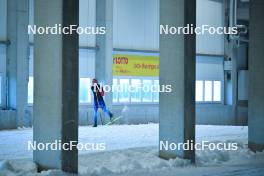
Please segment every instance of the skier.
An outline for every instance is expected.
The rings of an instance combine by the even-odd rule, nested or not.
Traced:
[[[91,89],[93,93],[94,99],[94,119],[93,117],[94,122],[93,127],[97,127],[97,120],[98,112],[98,108],[101,107],[101,108],[104,112],[106,114],[110,117],[110,121],[112,120],[113,114],[107,109],[103,98],[104,94],[104,92],[103,88],[100,87],[100,83],[99,85],[97,79],[94,78],[93,81],[93,86],[91,86]]]

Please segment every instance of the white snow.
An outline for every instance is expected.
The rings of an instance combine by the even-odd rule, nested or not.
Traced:
[[[148,124],[146,125],[127,125],[99,126],[98,128],[84,127],[79,127],[79,142],[84,143],[94,142],[95,143],[106,143],[106,151],[102,152],[86,151],[80,151],[79,162],[79,171],[81,175],[162,175],[176,175],[172,173],[180,173],[180,175],[202,175],[206,173],[210,175],[214,173],[224,173],[222,175],[227,175],[238,170],[242,172],[237,175],[245,175],[249,172],[257,171],[255,175],[264,175],[264,153],[256,153],[250,152],[247,148],[247,127],[221,126],[208,126],[200,125],[196,126],[196,141],[199,142],[203,140],[214,142],[235,142],[239,143],[239,149],[235,151],[213,151],[205,150],[196,152],[196,166],[192,165],[189,161],[178,158],[173,160],[163,160],[158,157],[158,124]],[[35,164],[31,162],[32,152],[27,150],[27,141],[32,139],[32,129],[19,129],[19,130],[0,131],[0,176],[22,175],[67,175],[60,171],[53,170],[37,173]]]
[[[149,124],[145,125],[120,125],[104,126],[100,126],[96,128],[86,127],[79,127],[79,143],[87,143],[91,142],[96,143],[106,143],[106,150],[115,150],[122,149],[139,147],[158,146],[158,124]],[[0,160],[7,159],[32,158],[32,151],[27,150],[28,141],[32,141],[32,128],[22,128],[18,130],[12,130],[0,131]],[[196,125],[196,139],[198,142],[202,140],[214,141],[231,140],[237,140],[241,142],[247,143],[247,131],[248,131],[247,127],[223,126],[216,126]],[[89,153],[94,151],[80,151],[80,154]]]
[[[37,172],[37,166],[30,160],[2,160],[4,161],[0,161],[0,174],[1,176],[24,175],[32,174]]]

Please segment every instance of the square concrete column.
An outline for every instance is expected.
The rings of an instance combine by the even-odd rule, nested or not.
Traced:
[[[248,103],[249,103],[248,126],[249,131],[248,140],[249,148],[254,151],[260,151],[264,150],[264,134],[263,136],[264,128],[264,78],[263,80],[264,72],[264,44],[263,46],[264,40],[264,23],[263,19],[264,15],[264,0],[250,0],[250,20],[249,24],[250,24],[249,30],[250,34],[249,49],[249,98]]]
[[[10,45],[7,46],[7,74],[8,86],[7,108],[16,110],[17,122],[16,126],[19,127],[26,125],[24,122],[25,120],[27,104],[28,84],[29,59],[29,37],[27,29],[29,22],[29,0],[7,0],[7,34]]]
[[[34,109],[33,138],[37,144],[42,143],[46,144],[49,143],[60,142],[68,145],[71,141],[76,144],[78,140],[78,35],[75,31],[73,34],[38,34],[34,36]],[[68,27],[71,25],[78,25],[79,19],[79,0],[34,0],[34,18],[36,27],[48,27],[56,24],[60,24],[64,27]],[[33,155],[34,160],[38,165],[40,170],[47,169],[62,169],[63,171],[77,173],[78,171],[78,152],[76,147],[73,147],[72,150],[44,150],[34,150]]]
[[[102,84],[112,85],[112,81],[113,77],[112,75],[113,53],[113,0],[96,0],[96,26],[99,27],[106,27],[106,33],[102,35],[97,35],[96,38],[96,46],[99,48],[96,50],[95,69],[95,76],[98,80],[98,81],[104,83]],[[111,106],[112,100],[112,94],[113,93],[109,92],[105,94],[105,99],[107,103],[108,106]]]
[[[164,93],[160,92],[159,109],[159,116],[160,120],[159,127],[159,142],[171,144],[173,143],[177,144],[195,140],[195,35],[171,34],[160,34],[160,85],[172,85],[172,92]],[[183,27],[189,24],[196,24],[196,0],[165,0],[160,2],[160,25],[167,25],[177,27]],[[159,151],[159,156],[166,159],[178,157],[189,159],[193,161],[195,160],[195,150],[175,150],[160,148]]]

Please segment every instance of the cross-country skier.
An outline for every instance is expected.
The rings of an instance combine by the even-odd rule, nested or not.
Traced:
[[[98,112],[98,108],[101,108],[104,112],[106,114],[110,117],[110,121],[112,120],[113,114],[107,109],[103,98],[104,94],[103,86],[101,89],[100,84],[98,84],[98,82],[94,77],[93,81],[93,85],[91,87],[92,93],[93,91],[94,101],[93,105],[94,107],[94,119],[93,117],[94,122],[93,127],[97,127],[97,120]]]

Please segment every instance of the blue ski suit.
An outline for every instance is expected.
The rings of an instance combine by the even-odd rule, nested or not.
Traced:
[[[97,120],[98,112],[98,108],[100,108],[101,106],[101,108],[105,114],[109,116],[111,119],[113,115],[112,114],[106,107],[103,97],[100,92],[100,86],[98,83],[97,86],[91,86],[91,89],[93,93],[94,99],[93,103],[94,113],[93,120],[94,122],[94,126],[97,126]]]

